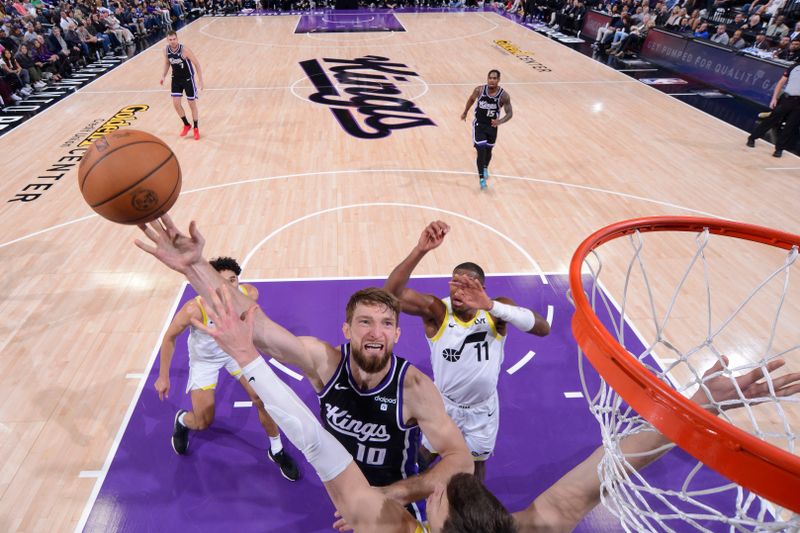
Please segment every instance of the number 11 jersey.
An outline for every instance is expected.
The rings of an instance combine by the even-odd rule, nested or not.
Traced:
[[[444,397],[456,405],[472,406],[485,401],[495,393],[504,353],[503,348],[507,337],[497,332],[494,319],[488,312],[481,310],[468,322],[463,322],[454,315],[449,297],[442,300],[446,307],[446,314],[441,326],[433,338],[428,338],[435,384]]]

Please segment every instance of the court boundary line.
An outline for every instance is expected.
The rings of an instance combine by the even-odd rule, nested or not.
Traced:
[[[75,533],[82,533],[87,522],[114,458],[123,438],[142,393],[148,376],[154,365],[156,358],[160,351],[160,344],[176,312],[181,299],[185,293],[188,282],[182,281],[173,304],[169,310],[162,329],[158,337],[154,348],[143,372],[145,376],[139,383],[110,447],[91,492],[75,528]]]
[[[247,184],[277,180],[303,177],[346,174],[385,173],[400,173],[466,175],[471,176],[475,174],[474,170],[467,171],[428,169],[353,169],[347,170],[317,171],[247,179],[226,183],[206,186],[181,192],[180,196]],[[630,200],[635,200],[680,210],[704,216],[728,220],[732,219],[704,211],[664,201],[621,192],[578,184],[523,176],[514,176],[502,174],[492,174],[492,178],[499,178],[524,181],[546,185],[554,185],[610,195]],[[80,222],[98,217],[97,213],[82,217],[37,230],[28,234],[0,243],[0,249],[54,230],[59,229]]]

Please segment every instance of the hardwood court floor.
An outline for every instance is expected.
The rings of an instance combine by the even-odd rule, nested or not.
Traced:
[[[78,193],[75,167],[52,170],[85,136],[127,106],[143,105],[130,126],[156,134],[171,144],[183,168],[183,194],[171,213],[181,226],[196,218],[207,239],[207,255],[227,254],[246,260],[245,278],[384,276],[405,256],[428,221],[441,217],[454,227],[445,244],[422,263],[417,274],[444,274],[461,260],[476,259],[490,272],[564,272],[578,242],[606,223],[637,216],[708,214],[800,233],[796,210],[800,161],[790,154],[776,161],[765,144],[747,150],[743,132],[494,14],[398,14],[406,33],[294,35],[297,16],[201,19],[180,32],[180,38],[200,59],[207,87],[200,100],[202,140],[179,139],[179,124],[167,93],[158,84],[163,63],[162,44],[150,49],[0,139],[5,158],[0,189],[0,253],[8,273],[0,302],[0,453],[0,531],[66,531],[77,524],[141,379],[151,361],[182,280],[131,245],[138,231],[95,218]],[[389,137],[365,140],[346,134],[327,106],[307,101],[313,87],[299,66],[303,60],[355,59],[370,54],[386,57],[419,74],[397,82],[402,98],[412,101],[436,125],[394,130]],[[500,129],[488,192],[478,191],[469,127],[458,119],[467,97],[493,67],[503,71],[502,84],[513,97],[515,118]],[[735,257],[713,288],[722,295],[752,286],[770,254],[755,248]],[[664,299],[670,290],[662,281],[692,252],[672,243],[656,249],[655,291]],[[747,358],[763,343],[764,324],[746,324],[733,346]],[[790,300],[784,312],[784,345],[797,344],[798,302]],[[547,68],[536,69],[493,44],[496,39],[510,41]],[[679,316],[687,332],[702,331],[689,314]],[[29,202],[12,201],[18,194],[41,194]],[[33,183],[53,184],[48,188],[22,190]],[[622,261],[612,255],[609,267]]]

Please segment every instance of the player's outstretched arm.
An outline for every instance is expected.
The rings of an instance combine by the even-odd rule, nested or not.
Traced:
[[[255,323],[256,305],[251,303],[242,320],[232,301],[233,291],[227,286],[221,286],[215,290],[210,287],[203,289],[211,295],[207,312],[216,327],[209,329],[195,319],[194,325],[212,336],[219,345],[239,363],[248,382],[264,403],[265,407],[290,441],[297,447],[315,470],[340,514],[356,531],[373,532],[408,533],[415,530],[416,524],[409,514],[395,502],[389,500],[376,489],[371,487],[346,450],[333,436],[324,429],[308,408],[286,384],[279,379],[256,350],[252,340]]]
[[[570,532],[600,501],[600,480],[598,476],[598,467],[605,451],[601,446],[586,459],[566,474],[537,498],[527,509],[513,514],[521,533],[540,532]],[[724,363],[720,360],[704,374],[704,384],[690,399],[713,413],[719,414],[714,404],[723,404],[725,409],[740,407],[738,390],[732,379],[720,374],[727,363],[727,358],[723,356]],[[659,458],[672,447],[671,441],[653,429],[628,436],[619,445],[632,469],[640,470]],[[769,382],[763,381],[764,375],[762,368],[758,368],[735,379],[744,397],[748,399],[769,395]],[[800,393],[800,371],[771,379],[775,396],[783,397]],[[767,370],[770,374],[784,365],[785,361],[777,359],[767,364]]]
[[[403,409],[418,425],[441,459],[429,470],[419,475],[404,479],[384,488],[385,493],[391,498],[401,503],[405,504],[425,498],[433,492],[437,484],[445,485],[453,475],[463,472],[472,474],[474,470],[474,463],[460,430],[446,413],[441,395],[429,377],[414,367],[409,367],[404,383],[403,392]]]
[[[441,323],[447,311],[442,301],[432,295],[423,294],[406,287],[411,274],[422,259],[428,252],[438,247],[443,241],[450,229],[448,225],[441,221],[433,221],[423,231],[418,242],[407,257],[392,271],[383,288],[397,297],[400,301],[402,312],[421,317],[426,321],[436,322],[437,327]]]
[[[521,331],[540,336],[547,336],[550,331],[550,325],[543,316],[530,309],[516,305],[510,298],[502,297],[491,299],[480,281],[469,276],[457,275],[449,282],[453,293],[468,306],[473,309],[481,309],[486,311],[496,319],[497,329],[500,334],[505,334],[506,324],[510,324]]]
[[[191,300],[182,306],[168,327],[161,344],[160,351],[159,375],[154,385],[161,401],[168,396],[170,388],[170,380],[169,375],[175,348],[176,340],[191,324],[191,318],[197,318],[200,314],[199,310],[195,301]]]
[[[139,227],[150,241],[150,245],[136,239],[135,243],[138,247],[155,257],[170,268],[183,274],[199,294],[208,301],[214,291],[228,283],[202,256],[205,241],[195,222],[191,222],[188,235],[181,232],[167,214],[166,215],[160,219]],[[253,341],[259,349],[282,362],[297,366],[307,375],[312,372],[317,365],[303,343],[291,333],[271,319],[258,307],[254,312],[255,322]],[[252,306],[252,300],[240,292],[236,290],[231,300],[240,314]]]

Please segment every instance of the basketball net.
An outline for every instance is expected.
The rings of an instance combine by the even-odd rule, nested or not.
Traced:
[[[619,223],[594,233],[576,252],[570,274],[571,293],[577,308],[573,326],[579,344],[580,374],[586,400],[600,426],[605,453],[598,470],[601,480],[601,500],[627,531],[800,531],[800,492],[789,493],[799,485],[798,430],[800,423],[800,397],[776,397],[773,380],[789,371],[800,371],[800,296],[789,281],[798,268],[798,237],[784,234],[780,246],[762,235],[756,238],[742,234],[755,227],[705,219],[657,217]],[[655,426],[687,452],[671,451],[678,466],[656,462],[637,473],[619,446],[623,439],[639,433],[656,431]],[[734,382],[738,398],[710,405],[720,414],[707,422],[724,426],[732,436],[702,426],[705,412],[676,394],[674,406],[656,387],[688,398],[711,378],[724,376]],[[761,368],[770,391],[762,397],[746,399],[734,377]],[[766,467],[748,467],[754,449],[768,457]],[[783,506],[767,501],[763,488],[775,486]],[[766,364],[781,357],[788,364],[771,375],[766,370]],[[605,331],[585,333],[587,319],[597,319]],[[758,270],[758,279],[737,274],[744,261],[749,271]],[[638,455],[659,457],[675,443]],[[723,360],[722,371],[704,377],[704,371]],[[585,356],[603,377],[585,371]],[[600,348],[602,335],[619,350]],[[702,442],[720,444],[724,457]],[[784,474],[793,470],[792,487]],[[722,285],[726,287],[720,295],[713,290]],[[709,232],[708,221],[717,223]]]

